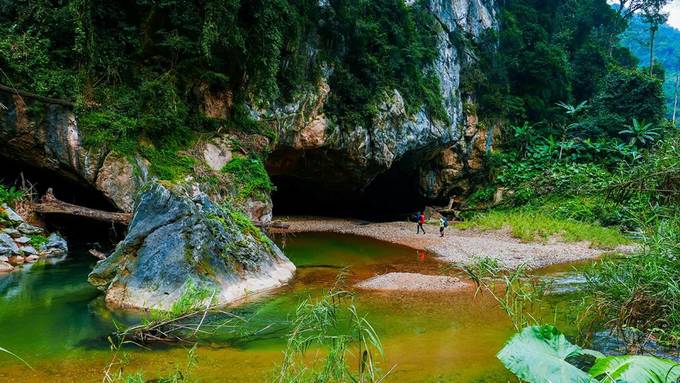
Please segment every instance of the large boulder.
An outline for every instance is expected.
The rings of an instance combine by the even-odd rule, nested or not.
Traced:
[[[135,164],[131,163],[128,158],[114,151],[108,153],[98,171],[95,186],[100,191],[117,207],[121,210],[127,212],[132,211],[135,194],[145,181],[146,169],[147,167],[143,160],[137,158]]]
[[[106,300],[109,305],[118,307],[168,310],[188,290],[194,287],[214,291],[214,301],[218,304],[225,304],[239,300],[249,295],[283,285],[293,276],[295,267],[272,242],[250,223],[242,213],[213,204],[207,195],[192,187],[175,186],[171,190],[154,181],[139,197],[126,237],[116,248],[112,255],[97,264],[88,279],[92,284],[106,291]]]

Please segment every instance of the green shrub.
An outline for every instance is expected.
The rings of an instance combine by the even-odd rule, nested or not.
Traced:
[[[34,248],[39,249],[41,245],[47,243],[48,239],[46,236],[40,235],[31,235],[30,238],[30,243]]]
[[[15,202],[19,201],[25,197],[25,195],[22,191],[17,189],[13,186],[8,187],[4,185],[0,184],[0,204],[5,203],[9,205],[9,206],[13,206]]]
[[[242,201],[252,197],[259,199],[266,199],[273,188],[272,184],[261,160],[256,157],[235,157],[229,163],[225,165],[222,171],[233,175],[235,180],[235,185],[238,189],[238,193],[237,198]]]
[[[473,192],[467,199],[467,203],[474,206],[480,203],[487,202],[491,201],[495,193],[496,189],[492,187],[480,187]]]

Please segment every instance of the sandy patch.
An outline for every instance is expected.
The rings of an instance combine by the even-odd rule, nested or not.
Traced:
[[[469,284],[461,281],[459,278],[447,276],[438,276],[413,273],[393,272],[374,277],[356,284],[355,286],[361,289],[392,291],[396,290],[401,291],[455,291],[466,288]]]

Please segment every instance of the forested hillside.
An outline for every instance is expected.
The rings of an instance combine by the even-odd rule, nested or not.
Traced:
[[[665,74],[664,79],[664,92],[666,100],[667,115],[671,117],[672,113],[675,91],[675,82],[676,76],[680,71],[680,31],[666,24],[660,26],[655,38],[655,61],[659,63],[664,70]],[[622,45],[627,47],[640,61],[639,65],[643,67],[649,67],[649,34],[648,27],[640,17],[634,17],[631,22],[627,30],[622,34],[621,39]]]

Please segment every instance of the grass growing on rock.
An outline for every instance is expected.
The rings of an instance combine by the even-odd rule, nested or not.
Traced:
[[[223,167],[222,171],[233,175],[238,186],[238,199],[242,201],[252,197],[259,199],[265,199],[273,189],[273,186],[261,160],[256,157],[235,157]]]
[[[270,243],[270,239],[257,227],[256,227],[248,217],[248,216],[240,211],[231,208],[230,213],[230,217],[244,234],[250,235],[254,238],[261,243]]]
[[[539,211],[528,211],[517,209],[509,210],[499,210],[478,214],[457,226],[462,229],[468,229],[472,228],[484,230],[492,230],[509,229],[512,236],[526,242],[538,240],[546,241],[555,235],[568,242],[589,241],[593,247],[610,249],[622,244],[631,243],[618,229],[603,227],[596,224],[561,218],[555,218]]]
[[[238,228],[244,235],[249,235],[261,243],[269,243],[272,241],[256,226],[255,226],[248,216],[244,213],[226,204],[222,207],[227,211],[229,218]],[[221,224],[226,227],[227,223],[225,218],[216,214],[211,214],[207,217],[217,221]]]
[[[46,236],[42,235],[31,235],[30,238],[30,245],[37,249],[39,249],[41,245],[47,243],[48,239]]]

